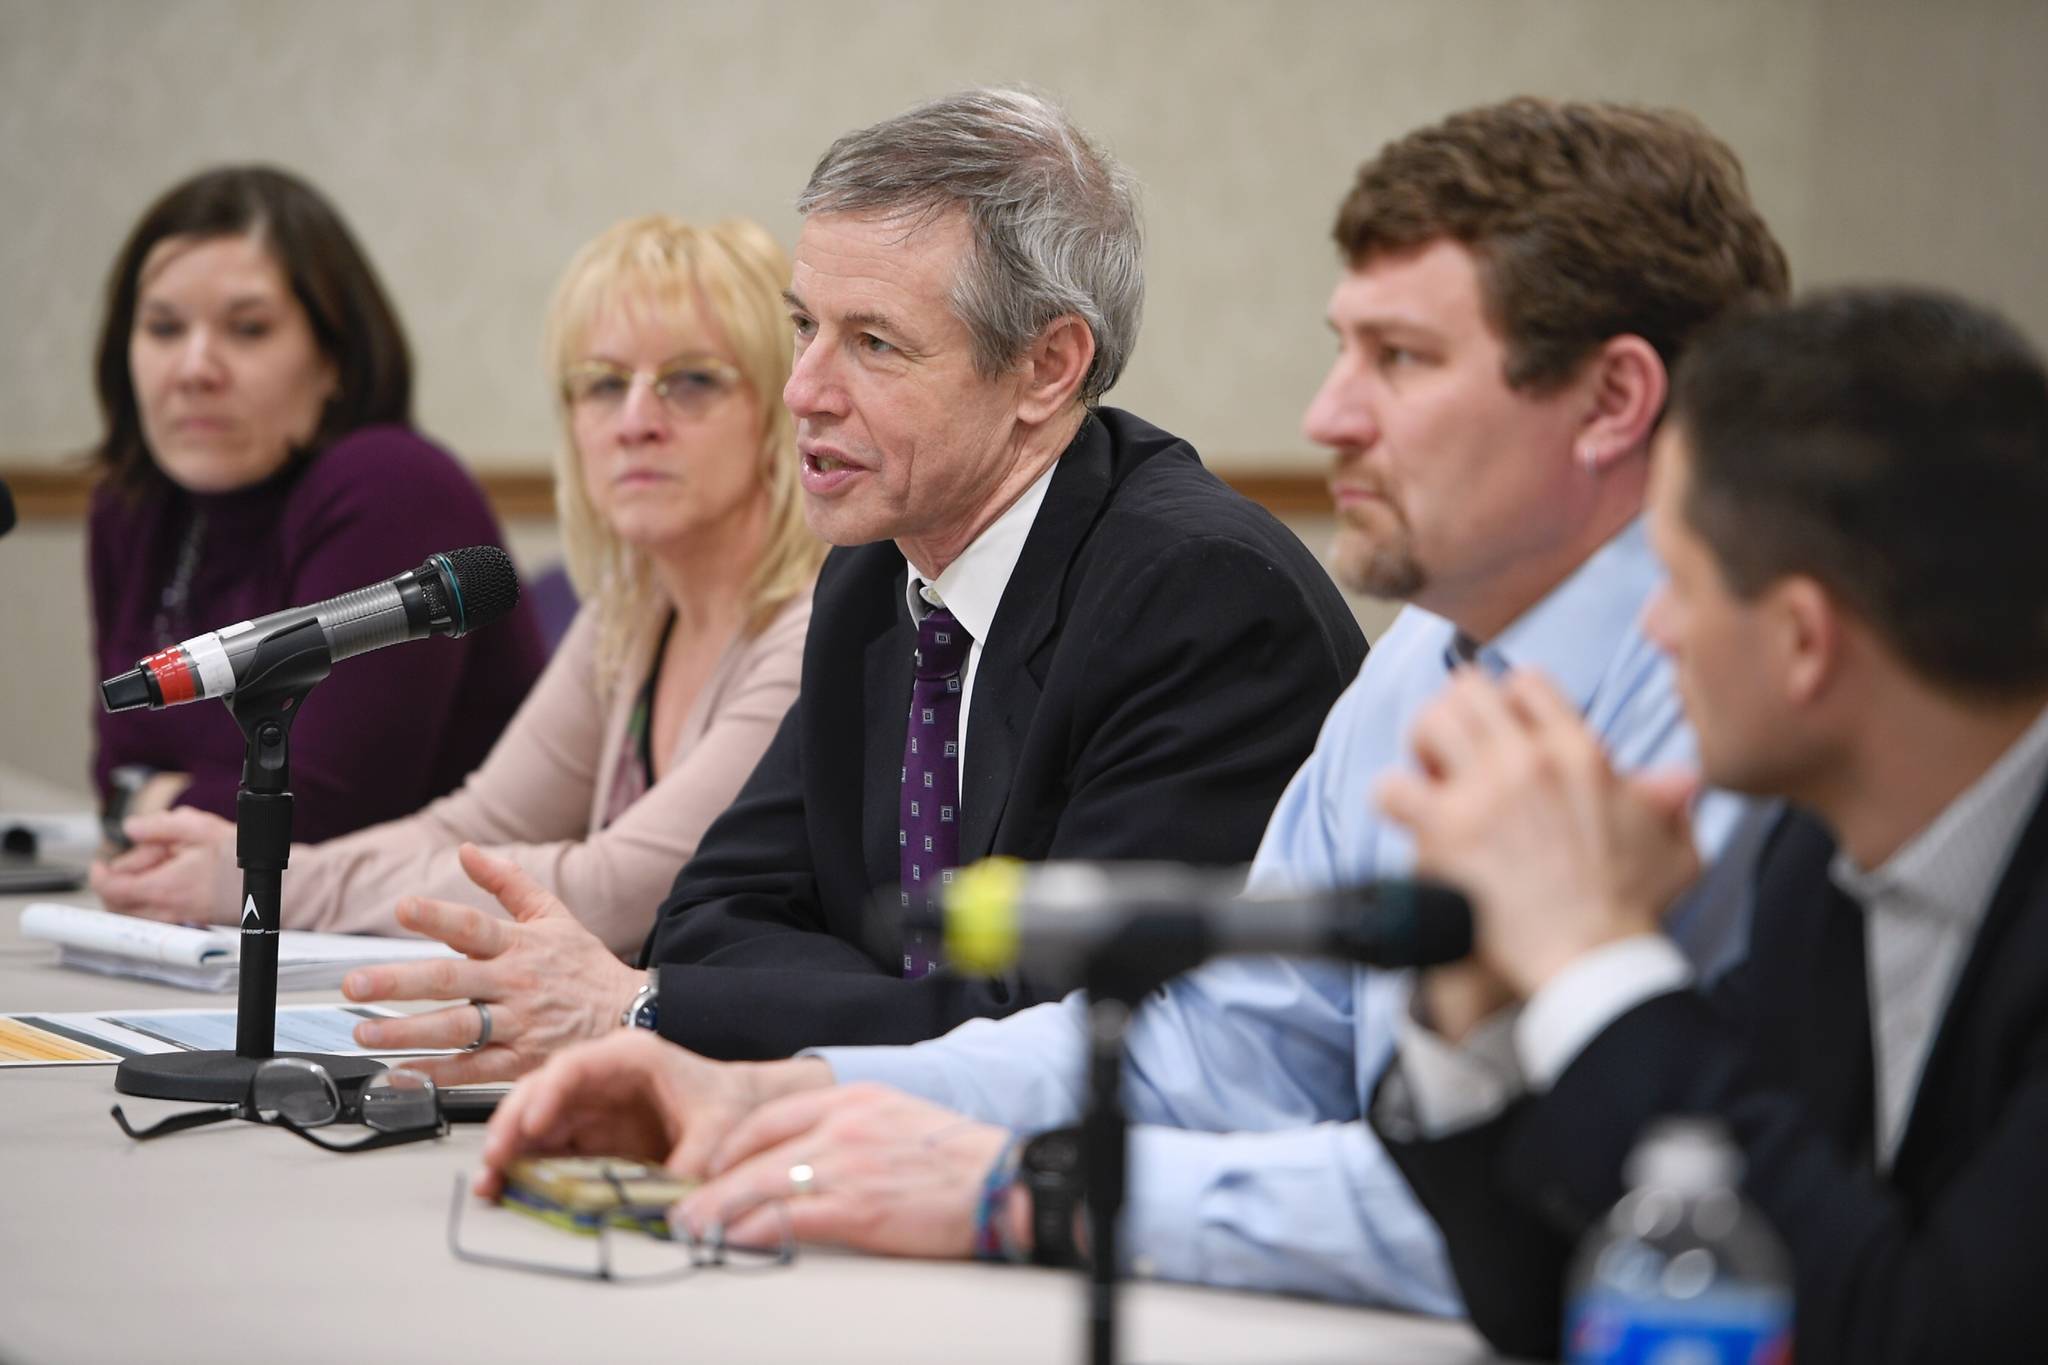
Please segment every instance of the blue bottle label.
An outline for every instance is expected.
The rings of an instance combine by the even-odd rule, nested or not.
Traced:
[[[1763,1287],[1722,1290],[1685,1301],[1645,1298],[1595,1289],[1574,1300],[1568,1310],[1563,1354],[1570,1365],[1791,1365],[1791,1301],[1784,1292]]]

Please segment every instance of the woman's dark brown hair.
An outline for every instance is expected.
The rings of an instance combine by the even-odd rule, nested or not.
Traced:
[[[411,422],[411,361],[403,330],[368,260],[334,207],[305,181],[270,166],[231,166],[205,171],[171,188],[145,212],[118,254],[109,277],[96,354],[96,385],[105,431],[92,455],[114,487],[132,494],[165,482],[145,443],[128,357],[144,262],[157,243],[172,237],[214,238],[250,235],[261,242],[280,268],[308,318],[319,349],[335,366],[339,383],[305,449],[293,453],[294,462],[361,426]]]

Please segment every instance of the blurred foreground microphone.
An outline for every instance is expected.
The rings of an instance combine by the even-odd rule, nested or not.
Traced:
[[[16,525],[16,508],[10,489],[4,481],[0,481],[0,536],[3,536]]]
[[[419,568],[314,605],[287,609],[186,640],[143,659],[135,669],[101,683],[104,708],[111,713],[145,706],[154,709],[205,698],[218,698],[260,686],[283,661],[262,648],[266,642],[311,624],[317,625],[325,663],[331,664],[374,649],[435,634],[459,637],[502,618],[517,604],[520,586],[508,555],[493,545],[434,554]]]
[[[1325,957],[1385,968],[1429,966],[1460,960],[1472,949],[1472,912],[1464,895],[1441,883],[1401,880],[1268,897],[1240,895],[1242,875],[1167,864],[1026,863],[993,857],[959,870],[938,898],[948,961],[960,971],[991,976],[1015,967],[1045,985],[1075,986],[1090,972],[1121,961],[1121,970],[1167,978],[1217,954],[1254,953]]]

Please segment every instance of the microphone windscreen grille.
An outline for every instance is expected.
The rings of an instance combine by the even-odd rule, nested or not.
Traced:
[[[473,631],[499,620],[516,606],[520,592],[517,575],[509,556],[497,546],[478,546],[448,552],[446,556],[451,566],[462,600],[467,630]]]

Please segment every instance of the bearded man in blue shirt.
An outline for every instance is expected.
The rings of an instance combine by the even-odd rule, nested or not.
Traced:
[[[1306,433],[1333,453],[1337,574],[1356,590],[1409,603],[1329,717],[1314,753],[1281,798],[1250,874],[1252,891],[1353,883],[1407,872],[1413,849],[1374,809],[1374,782],[1401,762],[1408,724],[1462,663],[1541,670],[1556,680],[1624,771],[1689,767],[1694,753],[1667,667],[1639,627],[1659,575],[1640,522],[1650,445],[1677,358],[1700,326],[1749,301],[1787,292],[1786,259],[1752,205],[1733,152],[1687,116],[1627,107],[1521,99],[1465,112],[1396,140],[1363,166],[1334,227],[1344,266],[1328,308],[1338,356],[1303,420]],[[712,1064],[635,1029],[564,1053],[518,1088],[492,1121],[478,1193],[494,1195],[509,1160],[560,1149],[635,1153],[709,1180],[679,1213],[697,1225],[767,1196],[783,1199],[798,1236],[898,1254],[958,1256],[1032,1244],[1031,1182],[1010,1180],[1021,1136],[1074,1123],[1084,1107],[1085,1003],[1072,997],[906,1048],[823,1048],[784,1062]],[[1451,1313],[1461,1310],[1437,1231],[1362,1118],[1408,998],[1408,977],[1330,964],[1247,958],[1212,962],[1149,999],[1129,1035],[1126,1092],[1133,1128],[1123,1245],[1139,1273]],[[1727,963],[1740,933],[1726,900],[1698,897],[1667,927],[1705,972]],[[1700,804],[1695,827],[1707,850],[1727,839],[1738,808],[1720,797]]]

